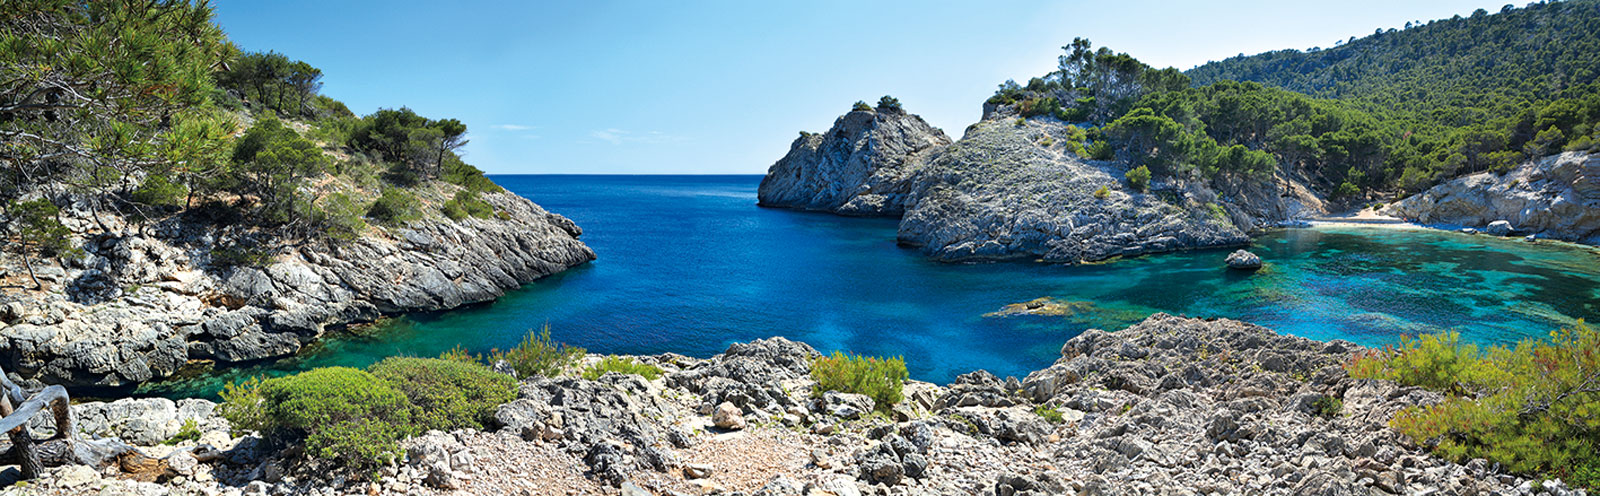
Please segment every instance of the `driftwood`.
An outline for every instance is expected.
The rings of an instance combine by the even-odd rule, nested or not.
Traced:
[[[114,464],[134,478],[144,480],[162,480],[175,474],[167,461],[172,455],[159,459],[148,456],[117,438],[83,439],[76,434],[67,390],[60,385],[50,386],[29,394],[0,371],[0,430],[8,434],[11,444],[10,448],[0,453],[0,464],[14,464],[20,466],[21,478],[25,480],[39,477],[47,467],[75,464],[101,469]],[[55,435],[43,441],[34,439],[27,426],[32,418],[48,408],[54,420]],[[178,451],[173,454],[189,453],[202,462],[215,461],[221,454],[206,444],[191,449]]]

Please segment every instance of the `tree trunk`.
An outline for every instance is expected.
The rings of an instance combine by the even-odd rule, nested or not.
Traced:
[[[42,291],[45,289],[41,282],[38,280],[36,275],[32,266],[32,257],[27,254],[27,243],[22,243],[23,252],[22,257],[30,277],[36,286],[36,290]]]

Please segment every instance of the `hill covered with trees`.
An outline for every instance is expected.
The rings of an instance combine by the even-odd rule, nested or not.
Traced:
[[[1049,115],[1088,127],[1082,155],[1101,159],[1119,156],[1161,174],[1198,178],[1269,176],[1279,168],[1292,168],[1335,199],[1353,199],[1371,191],[1418,191],[1444,179],[1487,170],[1503,171],[1529,158],[1596,147],[1600,100],[1600,1],[1578,0],[1505,7],[1495,15],[1481,10],[1470,16],[1415,24],[1341,42],[1329,49],[1285,50],[1213,62],[1181,73],[1151,68],[1128,55],[1106,49],[1092,50],[1086,39],[1062,48],[1059,70],[1021,85],[1008,80],[987,103],[991,105],[1016,105],[1022,117]]]

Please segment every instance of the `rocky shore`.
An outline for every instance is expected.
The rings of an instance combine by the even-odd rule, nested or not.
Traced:
[[[250,433],[233,437],[207,401],[127,400],[76,405],[85,432],[121,436],[158,454],[203,442],[225,451],[215,462],[174,464],[174,471],[154,481],[133,481],[118,472],[69,467],[0,494],[388,494],[863,495],[964,494],[1005,496],[1057,494],[1584,494],[1553,481],[1529,481],[1480,460],[1458,465],[1431,456],[1386,427],[1393,414],[1405,407],[1442,401],[1437,394],[1380,381],[1351,379],[1341,366],[1362,348],[1343,341],[1320,342],[1277,334],[1269,329],[1231,320],[1202,320],[1159,314],[1120,332],[1090,330],[1066,342],[1056,363],[1022,378],[1000,378],[978,370],[949,385],[908,382],[903,401],[877,413],[869,397],[842,393],[812,394],[808,366],[818,353],[807,345],[777,338],[733,345],[724,353],[704,360],[669,354],[636,358],[666,370],[658,380],[612,373],[591,381],[570,376],[524,379],[517,399],[500,407],[491,431],[435,432],[407,440],[408,455],[371,480],[320,468],[293,448],[273,449]],[[170,446],[154,446],[181,430],[187,418],[203,433]]]
[[[81,242],[82,257],[64,257],[63,265],[36,266],[45,291],[0,291],[0,366],[21,383],[108,387],[128,386],[169,376],[190,360],[240,362],[290,355],[331,329],[393,313],[440,310],[491,300],[530,281],[594,260],[594,253],[578,239],[581,231],[573,222],[512,193],[484,193],[482,197],[500,214],[499,218],[450,220],[438,214],[391,229],[374,228],[350,243],[293,243],[262,266],[233,266],[219,260],[227,250],[217,244],[215,228],[175,216],[150,224],[136,224],[102,211],[97,217],[81,202],[62,209],[62,221]],[[424,202],[440,205],[459,188],[436,182],[418,193]],[[20,259],[0,259],[0,278],[27,281]]]
[[[1124,161],[1089,160],[1079,155],[1070,144],[1083,136],[1072,125],[1051,117],[1019,118],[1014,107],[989,105],[983,120],[968,127],[962,139],[952,143],[917,117],[897,109],[858,110],[841,117],[827,133],[802,135],[787,155],[770,168],[758,194],[760,205],[830,211],[845,215],[900,215],[897,240],[942,261],[959,261],[1021,258],[1071,263],[1186,249],[1244,245],[1255,230],[1325,213],[1324,202],[1292,174],[1282,172],[1268,180],[1156,181],[1147,190],[1132,186],[1123,177],[1133,167]]]
[[[1439,224],[1472,228],[1498,235],[1526,235],[1600,245],[1600,155],[1581,152],[1567,152],[1527,162],[1503,174],[1485,172],[1456,178],[1387,206],[1383,213],[1423,224]]]

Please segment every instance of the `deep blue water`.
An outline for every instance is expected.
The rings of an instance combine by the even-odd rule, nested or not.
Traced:
[[[821,350],[905,356],[913,378],[943,383],[974,369],[1019,376],[1052,363],[1064,341],[1089,328],[1120,329],[1154,312],[1243,319],[1286,333],[1318,339],[1342,338],[1368,345],[1394,343],[1403,335],[1452,328],[1474,343],[1512,343],[1600,313],[1600,255],[1590,248],[1550,243],[1537,244],[1436,231],[1330,227],[1285,230],[1259,237],[1254,248],[1270,265],[1258,274],[1231,273],[1221,265],[1226,249],[1149,256],[1093,265],[1067,266],[1032,263],[940,264],[894,244],[896,220],[855,218],[755,207],[758,176],[493,176],[497,183],[579,223],[598,261],[533,283],[495,302],[460,310],[390,319],[360,334],[329,339],[294,358],[149,386],[148,394],[208,395],[226,381],[253,374],[275,374],[328,365],[363,366],[391,355],[432,356],[459,344],[476,353],[514,345],[526,331],[548,324],[557,340],[605,353],[648,354],[668,351],[703,357],[723,351],[730,343],[777,335],[806,342]],[[1089,304],[1071,317],[984,317],[1006,305],[1045,296]]]

